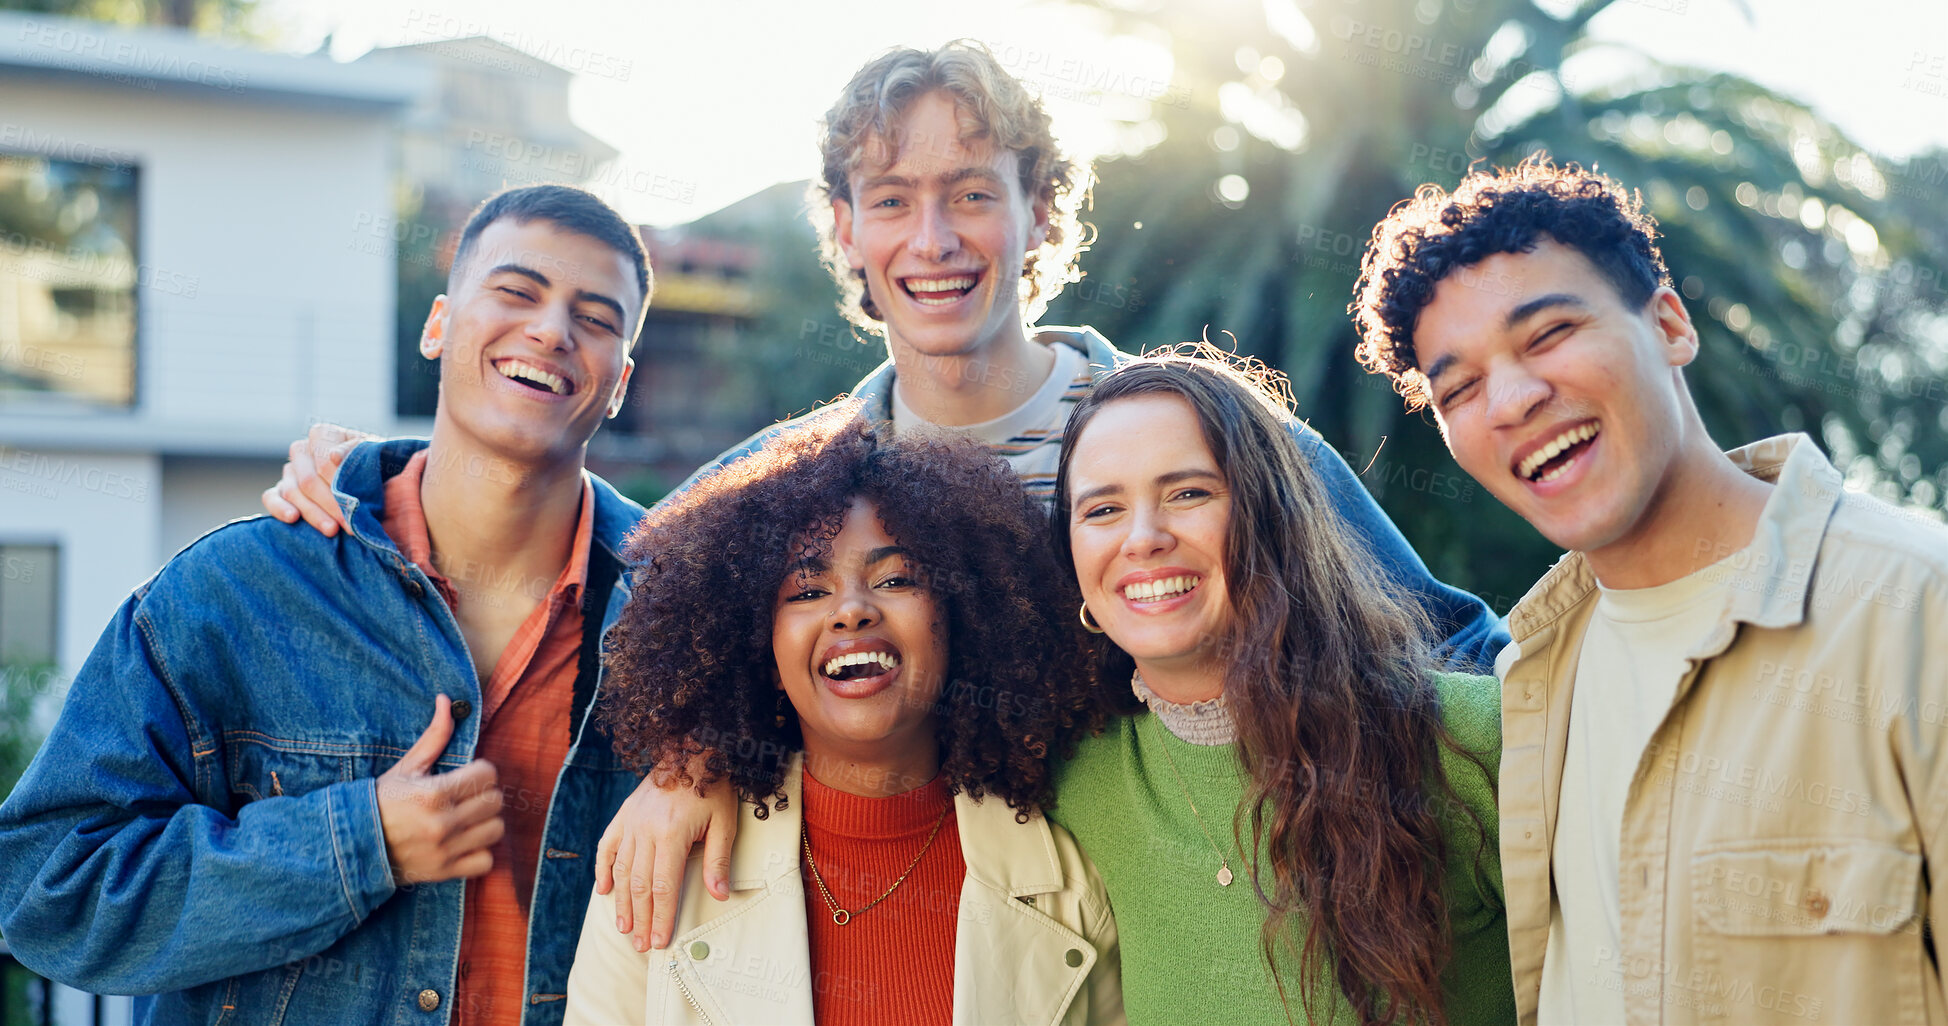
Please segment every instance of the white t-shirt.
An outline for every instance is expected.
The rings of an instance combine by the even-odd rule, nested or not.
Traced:
[[[1670,708],[1687,664],[1686,655],[1704,640],[1730,596],[1732,577],[1721,562],[1659,587],[1625,590],[1603,589],[1585,636],[1577,667],[1552,854],[1554,893],[1538,1008],[1539,1024],[1622,1024],[1626,1019],[1621,967],[1620,834],[1628,791],[1648,742]]]
[[[1008,460],[1030,495],[1047,502],[1052,495],[1064,428],[1073,405],[1090,391],[1093,381],[1085,356],[1076,348],[1058,340],[1047,343],[1056,356],[1049,376],[1023,404],[993,421],[949,427],[926,421],[905,402],[896,378],[891,399],[892,425],[896,434],[912,431],[932,431],[969,436],[986,444],[992,451]]]

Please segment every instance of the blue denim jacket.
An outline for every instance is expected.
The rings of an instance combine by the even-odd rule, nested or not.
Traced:
[[[336,486],[352,527],[334,538],[259,516],[220,527],[181,552],[124,603],[78,674],[49,738],[0,812],[0,930],[20,962],[50,978],[96,992],[139,994],[138,1020],[168,1023],[381,1023],[444,1026],[451,1011],[463,907],[463,881],[400,887],[392,879],[378,815],[375,778],[399,759],[426,727],[438,692],[482,706],[476,673],[455,619],[425,575],[405,559],[380,527],[384,477],[426,442],[411,439],[359,446],[345,461]],[[532,906],[524,1022],[559,1025],[570,965],[593,883],[592,857],[602,829],[637,782],[596,730],[584,729],[568,755],[550,802]],[[592,544],[611,560],[644,511],[597,479]],[[462,767],[476,749],[479,716],[459,720],[441,769]],[[613,624],[628,595],[620,580],[605,596],[603,629]]]
[[[1438,652],[1454,670],[1484,674],[1492,673],[1495,657],[1510,640],[1506,625],[1479,597],[1438,581],[1335,449],[1305,423],[1294,420],[1291,431],[1344,518],[1392,575],[1420,598],[1443,641]],[[1037,341],[1070,345],[1082,351],[1097,378],[1137,357],[1116,349],[1092,327],[1043,327],[1035,331]],[[879,422],[890,422],[895,368],[889,359],[868,375],[855,388],[850,397],[863,402],[865,415]],[[691,476],[679,491],[720,467],[752,453],[777,431],[827,413],[822,409],[761,431]]]

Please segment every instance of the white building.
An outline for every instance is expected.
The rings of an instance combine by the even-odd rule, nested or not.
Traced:
[[[172,30],[115,28],[73,20],[0,12],[0,644],[19,658],[51,659],[64,676],[77,670],[120,601],[174,552],[223,520],[254,513],[290,442],[320,418],[386,433],[394,427],[394,197],[397,119],[431,87],[432,74],[413,65],[360,66],[223,47]]]

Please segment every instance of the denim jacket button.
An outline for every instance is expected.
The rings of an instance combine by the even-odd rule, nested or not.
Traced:
[[[473,708],[469,700],[461,699],[451,703],[450,710],[453,721],[457,723],[467,718],[471,713]]]
[[[422,1011],[431,1012],[438,1008],[441,998],[437,991],[430,989],[424,989],[418,995],[418,1006]]]

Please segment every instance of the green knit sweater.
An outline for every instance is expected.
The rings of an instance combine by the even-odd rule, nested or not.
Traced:
[[[1266,911],[1251,887],[1250,860],[1241,857],[1233,837],[1232,816],[1243,800],[1245,775],[1233,745],[1196,747],[1169,734],[1147,713],[1124,718],[1082,744],[1075,757],[1057,768],[1058,803],[1048,815],[1071,831],[1095,863],[1106,885],[1118,927],[1124,992],[1129,1021],[1136,1026],[1222,1021],[1228,1024],[1283,1024],[1289,1020],[1262,952],[1260,930]],[[1454,956],[1445,976],[1448,1021],[1456,1026],[1516,1021],[1498,854],[1497,809],[1492,778],[1500,756],[1500,687],[1493,677],[1442,675],[1437,678],[1447,728],[1486,768],[1445,750],[1442,761],[1451,786],[1489,832],[1478,868],[1480,836],[1467,816],[1457,810],[1448,815],[1448,889]],[[1226,850],[1236,880],[1228,887],[1217,886],[1218,857],[1186,800],[1187,785],[1212,837]],[[1318,987],[1314,1003],[1331,996],[1331,1023],[1357,1023],[1351,1008],[1334,985]],[[1296,1023],[1306,1019],[1297,991],[1297,966],[1282,958],[1280,968]],[[1183,782],[1164,758],[1165,745]],[[1313,1021],[1329,1022],[1322,1005]]]

